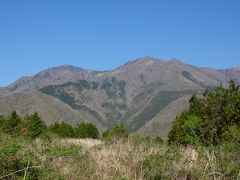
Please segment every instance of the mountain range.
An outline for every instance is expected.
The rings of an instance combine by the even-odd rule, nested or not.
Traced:
[[[174,118],[188,106],[188,101],[192,94],[199,94],[205,89],[212,89],[221,84],[225,86],[230,80],[234,80],[237,84],[240,84],[240,67],[231,68],[218,70],[210,68],[201,68],[186,64],[176,59],[167,61],[149,57],[144,57],[127,63],[113,70],[107,71],[96,71],[88,70],[68,65],[51,68],[38,73],[31,77],[23,77],[6,87],[0,88],[0,114],[6,115],[15,109],[21,116],[27,113],[38,112],[48,124],[58,121],[65,121],[73,124],[77,124],[81,122],[89,122],[94,124],[102,131],[107,128],[111,127],[118,122],[124,122],[128,128],[130,132],[138,132],[147,135],[158,135],[166,138]]]

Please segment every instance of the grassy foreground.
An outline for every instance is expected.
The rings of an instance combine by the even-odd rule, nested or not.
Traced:
[[[132,136],[125,140],[121,140],[105,143],[100,140],[86,139],[64,139],[53,137],[50,139],[38,138],[34,140],[29,140],[19,137],[13,138],[7,135],[0,135],[0,179],[93,179],[240,179],[240,144],[229,145],[225,144],[220,146],[210,147],[170,146],[166,144],[140,138],[139,136]]]

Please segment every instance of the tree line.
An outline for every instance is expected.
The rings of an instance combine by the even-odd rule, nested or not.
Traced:
[[[47,126],[40,116],[39,116],[37,112],[29,115],[25,115],[22,119],[15,110],[6,117],[0,116],[0,133],[8,134],[14,136],[21,136],[28,137],[32,139],[43,136],[51,134],[55,134],[62,138],[94,138],[92,139],[100,138],[100,134],[98,128],[94,125],[90,123],[81,123],[74,126],[68,123],[64,122],[55,122]],[[125,127],[123,123],[117,123],[114,127],[110,128],[103,132],[102,137],[104,140],[108,141],[122,139],[126,139],[128,136],[128,131],[126,127]]]
[[[81,123],[75,126],[73,126],[67,123],[63,122],[56,122],[52,124],[47,127],[47,126],[40,116],[36,112],[32,114],[28,115],[27,115],[22,118],[18,115],[16,111],[11,112],[7,117],[0,116],[0,133],[3,133],[8,134],[14,136],[24,136],[33,139],[40,136],[43,136],[49,133],[53,133],[58,135],[59,137],[68,138],[99,138],[99,132],[96,126],[90,123]]]

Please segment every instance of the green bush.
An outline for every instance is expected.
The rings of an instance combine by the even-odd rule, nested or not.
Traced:
[[[185,112],[180,115],[180,116],[176,118],[176,120],[173,124],[172,130],[170,131],[169,136],[169,141],[171,142],[175,142],[178,144],[182,144],[186,145],[189,144],[196,145],[200,143],[201,141],[201,133],[199,129],[201,124],[201,120],[199,117],[195,116],[191,116],[186,112]]]
[[[105,130],[102,134],[102,137],[103,139],[109,141],[107,140],[111,140],[111,131],[109,129]]]
[[[9,116],[4,119],[1,120],[0,132],[1,132],[12,135],[19,135],[20,133],[21,128],[22,124],[22,120],[20,116],[15,112],[17,111],[13,111]]]
[[[55,123],[49,126],[48,129],[49,131],[58,135],[61,137],[66,138],[74,138],[72,137],[81,138],[92,138],[94,139],[99,138],[99,132],[96,126],[90,123],[82,123],[75,127],[72,127],[71,125],[64,122],[58,123],[59,122],[55,122]]]
[[[190,102],[190,106],[188,110],[187,110],[177,117],[173,124],[172,128],[169,134],[169,143],[182,144],[186,145],[189,144],[195,145],[199,144],[206,145],[216,145],[221,144],[225,142],[231,141],[235,143],[239,143],[240,127],[240,88],[231,80],[227,89],[221,86],[217,87],[215,90],[211,91],[206,90],[200,98],[195,95],[193,95],[189,102]]]
[[[70,124],[63,122],[60,123],[56,122],[55,123],[51,125],[48,127],[49,131],[54,133],[60,136],[61,137],[66,138],[70,138],[74,137],[74,129]]]
[[[39,117],[38,113],[35,112],[34,114],[30,115],[25,117],[25,128],[27,129],[27,133],[28,137],[33,138],[35,138],[42,134],[46,132],[47,128],[46,124],[45,123],[41,118],[42,117]]]
[[[94,139],[99,138],[99,132],[96,126],[90,123],[82,123],[78,125],[74,130],[75,137],[80,138],[92,138]]]
[[[232,142],[240,144],[240,127],[236,125],[231,125],[223,132],[222,137],[223,141],[227,142],[225,143],[229,142],[230,138],[231,139],[231,143]]]
[[[47,127],[45,123],[38,114],[39,113],[35,113],[31,115],[26,115],[23,120],[16,112],[17,111],[13,111],[10,115],[5,118],[2,118],[0,121],[0,132],[17,137],[22,135],[26,137],[35,138],[43,134],[47,131]]]
[[[122,139],[126,139],[128,136],[128,132],[123,123],[119,123],[115,125],[112,129],[107,129],[104,133],[103,131],[102,138],[105,140],[110,140],[117,139],[115,140]]]

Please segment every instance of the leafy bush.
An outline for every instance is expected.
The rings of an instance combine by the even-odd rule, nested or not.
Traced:
[[[20,146],[21,145],[17,144],[16,140],[12,138],[12,139],[8,137],[1,135],[1,139],[0,154],[0,174],[3,175],[8,174],[12,172],[20,169],[21,167],[22,169],[22,163],[21,165],[20,159],[18,159],[17,155],[16,155],[20,148]]]
[[[25,127],[27,131],[27,135],[31,138],[35,138],[44,133],[47,129],[47,127],[45,123],[41,118],[42,117],[39,117],[38,113],[35,112],[34,114],[30,115],[25,117]]]
[[[55,122],[55,123],[51,125],[48,127],[49,131],[55,133],[61,137],[66,138],[66,137],[70,138],[74,137],[74,129],[71,125],[64,122],[58,123],[59,122]]]
[[[206,90],[200,98],[195,95],[193,95],[189,102],[190,102],[190,106],[188,110],[187,110],[177,117],[169,134],[169,143],[183,144],[185,145],[190,144],[194,145],[198,144],[207,145],[216,145],[221,144],[225,142],[234,140],[235,143],[239,143],[240,127],[240,88],[231,80],[227,89],[221,86],[217,87],[215,90],[211,91]]]
[[[45,133],[47,129],[47,127],[44,121],[39,117],[38,113],[35,113],[31,115],[26,115],[24,119],[21,118],[16,112],[17,111],[13,111],[9,116],[2,120],[1,119],[0,128],[0,132],[4,133],[5,134],[16,136],[16,137],[22,135],[32,138],[32,139],[37,137]]]
[[[18,135],[20,132],[22,124],[22,120],[20,116],[15,112],[17,111],[13,111],[9,116],[2,120],[1,121],[0,131],[4,133],[14,135]]]
[[[99,132],[96,126],[90,123],[82,123],[80,124],[74,129],[75,133],[75,137],[82,138],[92,138],[94,139],[99,138]]]
[[[102,138],[105,140],[123,139],[126,139],[128,136],[128,132],[123,123],[119,123],[115,125],[112,129],[107,129],[104,133],[103,131]]]
[[[99,132],[96,126],[90,123],[82,123],[75,127],[72,127],[71,125],[64,122],[58,123],[59,122],[55,122],[55,123],[49,126],[48,129],[49,131],[58,135],[61,137],[66,138],[74,138],[72,137],[81,138],[92,138],[94,139],[99,138]]]

